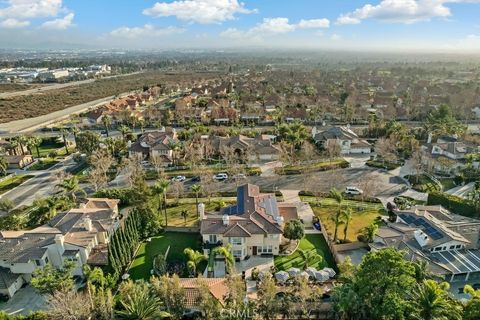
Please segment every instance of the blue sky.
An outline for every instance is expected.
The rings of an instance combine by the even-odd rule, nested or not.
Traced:
[[[375,50],[408,50],[480,52],[480,0],[166,0],[0,0],[0,47],[25,47],[74,45],[79,47],[106,48],[150,48],[161,49],[184,48],[246,48],[267,47]]]

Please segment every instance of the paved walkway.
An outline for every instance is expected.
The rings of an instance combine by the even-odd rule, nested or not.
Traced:
[[[259,166],[261,170],[261,177],[273,177],[278,175],[275,172],[275,168],[280,167],[284,166],[283,165],[281,161],[273,161],[271,162],[270,162],[259,164]]]

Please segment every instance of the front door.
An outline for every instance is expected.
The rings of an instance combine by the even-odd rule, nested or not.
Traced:
[[[257,246],[253,246],[252,249],[252,255],[255,256],[257,255]]]

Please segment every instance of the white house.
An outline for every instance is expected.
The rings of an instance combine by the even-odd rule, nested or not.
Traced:
[[[78,208],[59,214],[43,226],[27,231],[0,231],[0,293],[12,297],[23,284],[30,281],[34,270],[50,264],[57,268],[61,268],[65,261],[71,261],[75,263],[74,275],[82,275],[82,266],[86,264],[98,266],[108,264],[108,251],[107,246],[111,236],[119,226],[118,205],[118,200],[98,198],[90,198]]]
[[[359,138],[357,134],[352,131],[348,125],[346,126],[333,127],[327,130],[321,131],[314,127],[312,129],[312,137],[316,144],[321,147],[326,148],[330,143],[334,143],[338,144],[341,149],[341,154],[369,154],[372,150],[372,146],[368,142],[364,140]]]

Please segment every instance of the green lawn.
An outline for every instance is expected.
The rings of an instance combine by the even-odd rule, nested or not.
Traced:
[[[351,200],[344,200],[342,203],[342,208],[344,209],[348,207],[352,208],[353,212],[353,216],[347,232],[347,240],[356,241],[360,230],[373,222],[380,215],[384,214],[384,209],[382,203],[377,203],[363,202]],[[315,199],[314,197],[302,197],[303,201],[306,201],[310,203],[315,214],[321,221],[322,227],[326,228],[328,234],[334,235],[334,223],[330,218],[338,209],[336,202],[330,198]],[[338,236],[341,240],[344,238],[343,225],[340,225],[338,232]]]
[[[46,159],[40,160],[38,161],[27,169],[28,171],[43,170],[47,170],[59,162],[53,158],[44,158]]]
[[[305,261],[304,257],[300,252],[301,249],[309,257],[308,266],[318,268],[316,269],[321,269],[325,267],[330,267],[335,268],[336,266],[333,258],[326,242],[322,234],[306,234],[300,242],[298,249],[290,255],[286,256],[279,256],[275,257],[274,262],[275,267],[279,270],[283,270],[285,271],[293,267],[303,269],[305,265]]]
[[[187,260],[183,252],[185,248],[192,248],[200,251],[199,234],[194,233],[167,232],[162,235],[151,238],[151,242],[146,242],[141,244],[136,256],[129,271],[130,277],[135,280],[140,279],[148,280],[151,276],[150,271],[153,266],[153,260],[156,255],[161,254],[165,254],[168,247],[170,246],[167,262],[180,261],[186,262]],[[202,270],[203,271],[206,265],[206,262]]]
[[[34,176],[28,175],[17,175],[0,182],[0,194],[6,193],[8,191],[16,187],[33,177]]]
[[[168,199],[169,208],[167,208],[168,224],[170,226],[184,227],[188,227],[196,225],[198,220],[196,210],[195,198],[184,198],[179,200],[177,205],[173,199]],[[207,213],[210,212],[217,211],[219,202],[223,202],[226,206],[236,203],[236,198],[230,197],[226,197],[222,198],[218,197],[213,198],[211,198],[210,202],[205,198],[199,198],[199,203],[203,202],[205,205],[205,210]],[[185,209],[187,211],[187,215],[186,224],[182,213]],[[162,219],[164,216],[162,213]]]
[[[323,171],[339,168],[345,168],[349,166],[349,164],[346,160],[342,159],[335,159],[331,161],[329,160],[323,160],[315,163],[311,163],[292,166],[293,165],[286,166],[279,168],[275,168],[275,173],[282,175],[287,175],[300,174],[306,171],[308,172]]]
[[[457,186],[454,181],[454,178],[440,178],[438,179],[442,185],[443,189],[443,191],[446,191],[453,188]]]
[[[412,188],[417,191],[422,192],[427,192],[440,191],[441,187],[440,185],[439,185],[429,177],[426,175],[423,174],[419,175],[408,175],[404,177],[412,184]]]

